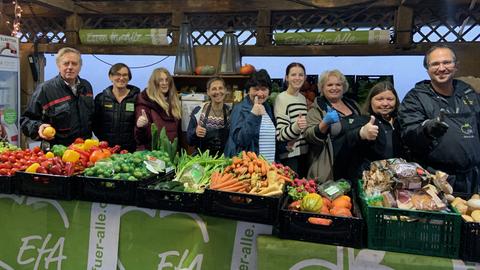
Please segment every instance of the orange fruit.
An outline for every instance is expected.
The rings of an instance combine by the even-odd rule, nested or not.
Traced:
[[[332,207],[341,207],[349,209],[353,208],[352,207],[352,205],[350,201],[344,198],[340,197],[332,201]]]
[[[352,215],[350,210],[346,208],[340,207],[335,207],[331,209],[330,212],[332,215],[337,216],[351,217]]]
[[[49,138],[51,138],[55,136],[56,132],[56,130],[52,127],[50,126],[43,129],[43,135]]]

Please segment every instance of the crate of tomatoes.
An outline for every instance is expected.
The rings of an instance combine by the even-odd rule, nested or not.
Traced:
[[[365,233],[364,221],[354,196],[350,189],[350,185],[346,180],[333,181],[329,181],[319,186],[313,179],[295,179],[293,183],[287,187],[287,193],[284,199],[280,210],[278,234],[282,238],[353,247],[356,248],[362,248],[364,243]]]

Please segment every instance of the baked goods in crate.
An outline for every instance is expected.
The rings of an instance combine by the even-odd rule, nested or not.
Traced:
[[[453,190],[447,180],[448,175],[440,171],[432,174],[423,168],[418,164],[413,162],[408,162],[402,159],[389,159],[371,162],[370,171],[363,171],[363,189],[365,192],[367,203],[370,205],[388,207],[397,207],[403,209],[423,210],[438,211],[447,209],[447,204],[445,196],[451,194]]]

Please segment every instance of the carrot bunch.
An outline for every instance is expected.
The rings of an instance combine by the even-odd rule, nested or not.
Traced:
[[[285,181],[293,181],[289,178],[277,173],[277,169],[261,157],[259,157],[253,152],[242,151],[239,155],[232,158],[232,163],[226,167],[222,173],[217,172],[212,174],[211,179],[210,188],[230,192],[243,192],[253,194],[268,196],[274,196],[282,194]]]

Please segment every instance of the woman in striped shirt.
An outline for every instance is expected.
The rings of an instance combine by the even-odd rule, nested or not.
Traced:
[[[285,151],[279,153],[280,162],[284,165],[288,166],[298,173],[300,177],[306,176],[308,167],[308,156],[307,158],[308,146],[303,136],[303,132],[307,126],[306,118],[307,112],[307,107],[306,98],[299,92],[304,83],[306,78],[305,71],[305,67],[300,63],[294,63],[287,65],[285,79],[288,84],[287,90],[279,94],[275,101],[274,110],[277,123],[276,132],[276,137],[279,142],[286,145]]]
[[[241,103],[237,104],[233,109],[231,116],[230,134],[225,149],[225,155],[230,157],[236,155],[243,150],[248,151],[253,151],[262,156],[271,162],[275,160],[275,142],[275,121],[271,107],[265,102],[268,98],[272,83],[269,75],[267,71],[263,69],[252,74],[245,86],[248,92],[248,94]]]

